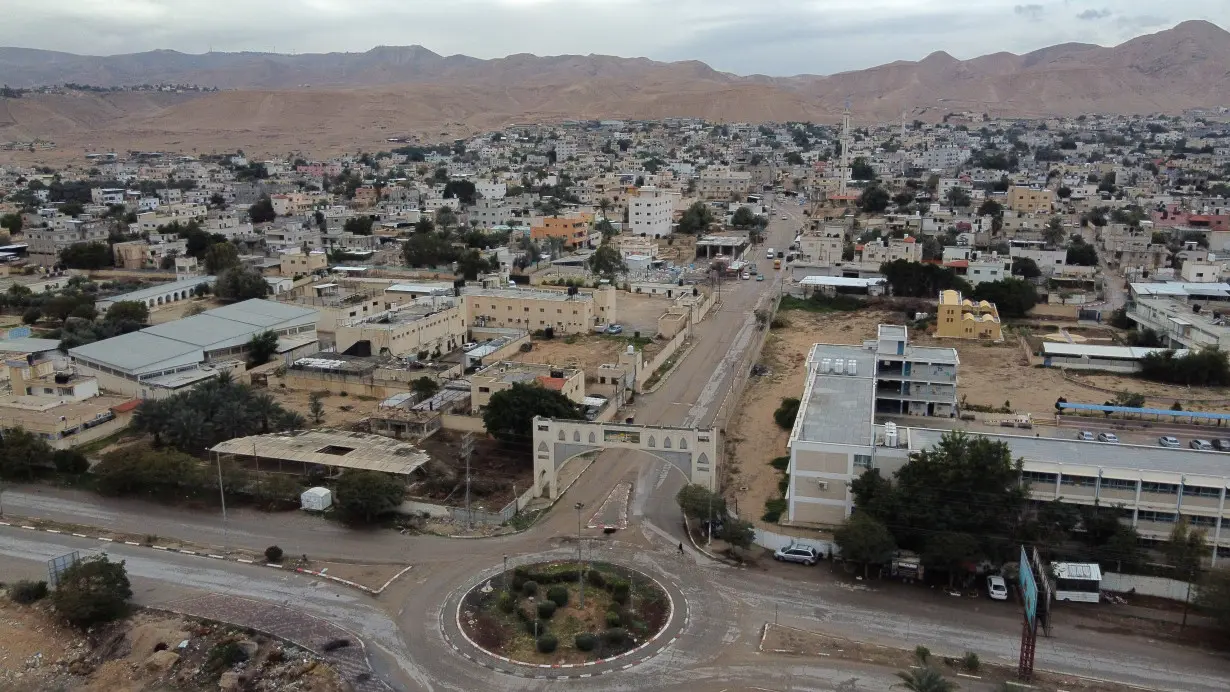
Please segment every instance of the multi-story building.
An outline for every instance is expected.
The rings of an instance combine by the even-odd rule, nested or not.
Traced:
[[[1002,342],[1003,338],[999,316],[995,305],[984,300],[976,303],[968,299],[962,299],[960,292],[953,290],[946,290],[940,292],[937,310],[937,324],[935,334],[937,338],[949,338],[982,339]]]
[[[30,259],[43,266],[50,266],[58,263],[60,251],[78,243],[105,242],[110,234],[107,222],[99,220],[89,220],[69,219],[60,224],[53,225],[49,228],[31,227],[24,231]]]
[[[283,252],[280,256],[280,273],[284,276],[304,275],[324,270],[328,264],[328,259],[325,252],[317,250],[304,253],[300,248]]]
[[[916,155],[913,162],[915,167],[927,169],[947,169],[956,168],[971,158],[971,149],[954,146],[936,146],[928,149]]]
[[[510,218],[512,208],[501,195],[500,197],[479,197],[473,206],[468,209],[468,220],[477,224],[479,228],[487,229],[506,224]]]
[[[699,178],[697,191],[701,198],[713,200],[728,200],[745,198],[751,187],[751,173],[747,172],[735,171],[727,166],[714,166],[701,171]]]
[[[666,190],[647,185],[629,195],[627,202],[628,210],[628,223],[626,230],[634,235],[657,238],[672,235],[673,213],[680,197],[680,192]]]
[[[1049,189],[1018,186],[1011,186],[1008,191],[1007,200],[1008,208],[1019,213],[1050,214],[1055,210],[1055,192]]]
[[[359,356],[421,356],[425,353],[428,358],[437,358],[444,353],[454,350],[466,341],[468,323],[460,301],[453,297],[437,296],[413,300],[382,311],[353,318],[341,318],[336,321],[334,335],[336,352]]]
[[[570,249],[585,245],[588,241],[590,233],[589,220],[588,215],[571,215],[564,217],[547,217],[543,219],[541,225],[536,225],[531,228],[531,238],[536,241],[546,241],[551,238],[559,238],[563,240],[565,248]]]
[[[877,239],[856,247],[857,258],[862,262],[877,264],[899,260],[903,260],[911,262],[922,262],[922,246],[912,237],[905,238]]]
[[[840,224],[824,224],[821,228],[803,235],[798,241],[799,251],[803,259],[821,265],[831,266],[841,261],[845,243],[845,227]]]
[[[556,334],[587,333],[594,327],[616,322],[614,287],[608,286],[588,292],[570,292],[550,290],[480,288],[463,288],[462,292],[467,324],[476,327],[512,328],[533,331],[551,328]]]
[[[471,413],[480,413],[487,405],[495,393],[509,389],[515,384],[534,384],[558,391],[577,404],[585,403],[585,373],[580,368],[518,362],[497,362],[483,368],[470,376],[471,388]]]

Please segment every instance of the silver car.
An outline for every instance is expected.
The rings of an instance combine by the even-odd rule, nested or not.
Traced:
[[[1079,431],[1077,435],[1076,439],[1083,441],[1096,441],[1096,436],[1090,431]]]
[[[1099,434],[1097,438],[1099,442],[1109,443],[1113,443],[1117,444],[1119,441],[1118,437],[1113,433],[1105,432]]]
[[[1163,447],[1170,448],[1179,448],[1181,444],[1178,438],[1171,436],[1163,436],[1158,439],[1158,444]]]
[[[1188,445],[1193,449],[1204,451],[1212,451],[1214,448],[1210,441],[1201,439],[1194,439]]]
[[[814,548],[810,546],[798,544],[791,544],[778,549],[774,553],[774,558],[779,561],[784,561],[795,562],[811,566],[816,564],[820,558],[819,552]]]

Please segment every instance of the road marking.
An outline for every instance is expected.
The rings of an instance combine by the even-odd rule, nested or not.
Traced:
[[[114,540],[110,538],[101,537],[97,540],[99,540],[103,542],[114,542]]]
[[[88,537],[84,534],[76,533],[71,534],[75,537],[87,538],[85,537]]]
[[[61,533],[61,531],[52,529],[45,529],[46,532],[50,533],[57,534]]]
[[[140,546],[139,542],[125,541],[125,544],[135,546]]]

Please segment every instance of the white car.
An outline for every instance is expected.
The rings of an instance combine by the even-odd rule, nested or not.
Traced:
[[[1098,441],[1108,443],[1112,443],[1116,444],[1120,441],[1114,433],[1105,432],[1098,435]]]
[[[793,543],[778,549],[774,553],[774,558],[779,561],[784,561],[795,562],[811,566],[815,565],[820,560],[820,554],[815,548],[805,545]]]
[[[1002,576],[996,575],[987,576],[987,588],[989,597],[993,600],[1008,600],[1008,590],[1005,581]]]
[[[1163,447],[1170,448],[1179,448],[1181,445],[1179,439],[1173,436],[1163,436],[1158,439],[1158,444]]]
[[[1080,431],[1077,435],[1077,439],[1081,441],[1094,441],[1096,438],[1094,434],[1090,431]]]
[[[751,275],[747,272],[743,272],[740,278],[743,280],[749,280]]]

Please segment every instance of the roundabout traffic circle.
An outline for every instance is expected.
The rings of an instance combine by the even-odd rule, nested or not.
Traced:
[[[535,678],[589,677],[630,668],[649,659],[674,642],[687,620],[684,596],[674,584],[622,563],[546,560],[488,571],[452,593],[441,612],[441,629],[448,644],[465,658],[500,672]]]

